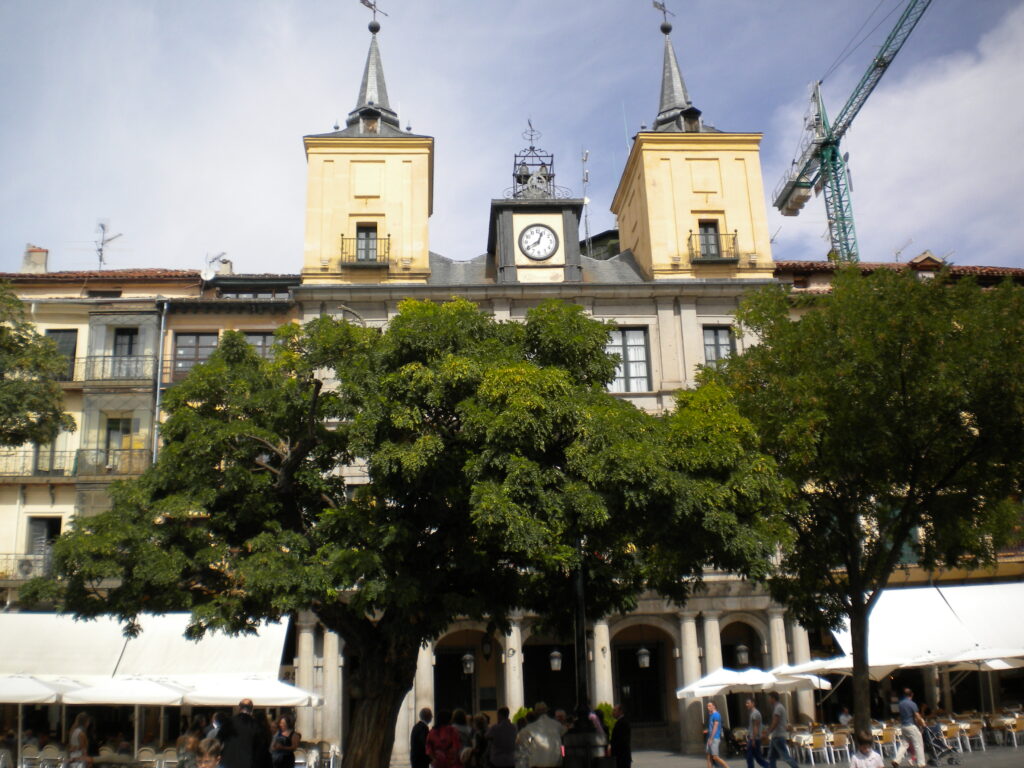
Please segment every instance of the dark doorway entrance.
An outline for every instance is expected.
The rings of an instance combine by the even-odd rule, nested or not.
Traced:
[[[649,652],[649,666],[645,668],[639,665],[638,652],[641,646],[621,646],[616,649],[618,692],[625,708],[634,723],[662,723],[666,722],[663,690],[665,683],[665,674],[663,666],[664,646],[659,642],[650,642],[643,645]]]
[[[531,709],[535,703],[542,701],[546,703],[550,710],[563,709],[570,713],[575,706],[576,674],[573,645],[530,644],[523,647],[524,694],[526,706]],[[561,668],[558,672],[551,669],[551,653],[557,650],[561,655]]]
[[[470,714],[476,711],[474,704],[474,675],[463,672],[462,657],[467,652],[466,648],[439,649],[435,649],[434,682],[435,708],[439,711],[461,709]]]

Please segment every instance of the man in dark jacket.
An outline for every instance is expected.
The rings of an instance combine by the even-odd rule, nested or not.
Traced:
[[[610,742],[611,755],[615,758],[616,768],[630,768],[632,762],[631,747],[631,735],[630,724],[620,703],[613,710],[613,715],[616,719]]]
[[[269,748],[270,740],[267,728],[253,717],[253,701],[244,698],[238,705],[238,713],[221,726],[218,737],[223,745],[222,757],[221,761],[224,768],[271,768]]]
[[[426,753],[426,743],[429,730],[429,724],[432,719],[432,712],[430,708],[422,708],[419,714],[419,720],[413,728],[410,737],[410,760],[412,768],[430,768],[430,759]]]

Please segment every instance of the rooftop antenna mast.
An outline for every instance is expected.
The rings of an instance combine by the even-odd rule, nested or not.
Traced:
[[[108,235],[109,222],[101,219],[98,223],[99,238],[95,243],[96,251],[98,259],[98,268],[102,270],[105,263],[104,251],[107,244],[122,236],[122,232],[112,235]]]
[[[592,245],[589,222],[589,199],[587,196],[587,189],[589,182],[589,172],[588,168],[589,150],[584,149],[581,157],[582,171],[582,195],[584,203],[584,226],[586,254],[588,258],[593,258]]]

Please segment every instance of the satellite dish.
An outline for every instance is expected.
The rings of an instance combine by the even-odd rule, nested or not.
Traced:
[[[206,269],[201,271],[201,277],[203,281],[209,281],[213,279],[216,275],[215,271],[210,269]]]

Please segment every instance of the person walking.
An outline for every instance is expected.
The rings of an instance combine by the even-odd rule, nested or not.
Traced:
[[[926,766],[922,733],[922,729],[926,725],[913,698],[913,691],[906,687],[903,691],[903,697],[899,701],[898,707],[901,729],[901,743],[892,762],[893,768],[898,768],[907,752],[908,747],[912,746],[914,753],[914,764],[918,766]]]
[[[620,703],[613,708],[613,716],[615,720],[610,740],[610,753],[615,760],[616,768],[630,768],[632,763],[631,746],[631,732],[630,723],[626,716],[626,712]]]
[[[429,725],[433,718],[432,709],[425,707],[420,710],[418,722],[413,726],[410,736],[410,760],[411,768],[430,768],[430,759],[426,751],[426,744],[429,731]]]
[[[514,768],[516,755],[516,738],[518,734],[518,728],[511,722],[509,707],[502,707],[497,710],[497,722],[487,730],[487,757],[492,768]]]
[[[221,762],[227,768],[271,768],[269,735],[265,726],[253,717],[253,702],[249,699],[244,699],[239,702],[237,713],[221,726],[217,736],[222,745]]]
[[[754,761],[762,768],[769,768],[769,763],[762,755],[762,735],[763,723],[762,716],[753,698],[749,696],[745,703],[748,714],[748,723],[745,754],[748,768],[753,768]]]
[[[772,691],[769,695],[769,701],[772,708],[772,719],[769,728],[770,745],[769,754],[769,762],[770,768],[776,768],[776,761],[780,758],[792,768],[798,768],[797,764],[790,754],[788,748],[788,717],[786,709],[781,703],[779,694]]]
[[[301,740],[301,734],[294,730],[294,722],[290,716],[282,716],[278,722],[278,728],[271,741],[271,755],[273,768],[294,768],[295,762],[295,752],[299,747]]]
[[[89,768],[94,763],[89,754],[88,731],[91,721],[90,716],[85,712],[80,712],[73,721],[72,728],[68,737],[68,761],[71,768]]]
[[[536,716],[536,720],[526,726],[520,736],[528,744],[529,764],[530,768],[554,768],[562,764],[562,744],[563,730],[561,725],[547,714],[548,708],[545,702],[536,702],[533,712]]]
[[[444,710],[439,710],[435,724],[427,736],[426,751],[430,759],[430,765],[434,768],[463,768],[459,756],[461,749],[461,742],[459,734],[451,724],[451,712]]]
[[[722,734],[722,719],[715,702],[709,701],[707,705],[708,720],[706,732],[707,736],[705,749],[707,768],[713,768],[713,764],[716,762],[725,768],[729,765],[719,756],[720,745]]]

